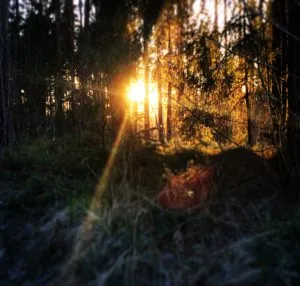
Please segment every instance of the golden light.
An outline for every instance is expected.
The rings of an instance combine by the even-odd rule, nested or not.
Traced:
[[[224,27],[224,17],[220,15],[225,15],[224,14],[225,10],[224,2],[222,1],[208,0],[203,2],[202,0],[195,0],[192,7],[193,8],[193,12],[191,17],[191,21],[195,21],[199,26],[201,21],[205,21],[209,18],[210,18],[212,24],[214,21],[215,9],[216,9],[215,5],[217,2],[217,8],[219,17],[218,18],[218,25],[219,29],[223,29]],[[230,16],[231,13],[230,3],[227,0],[226,15]],[[229,20],[230,17],[227,19]]]
[[[132,102],[142,102],[144,101],[145,89],[144,81],[140,80],[131,84],[128,90],[128,91],[127,95],[129,100]]]
[[[127,97],[131,103],[138,103],[141,107],[142,108],[142,104],[144,103],[145,93],[145,85],[143,80],[139,80],[135,82],[134,82],[129,86],[127,94]],[[151,82],[150,81],[148,89],[149,88],[148,92],[149,96],[149,104],[151,109],[157,106],[158,102],[157,86],[156,83]]]
[[[98,218],[96,211],[100,208],[101,204],[102,197],[107,187],[111,173],[115,163],[116,157],[118,155],[124,134],[126,131],[126,126],[128,119],[127,114],[124,118],[112,147],[111,151],[102,174],[97,183],[94,195],[91,202],[90,207],[86,215],[76,236],[75,241],[73,248],[72,254],[69,261],[65,266],[63,270],[64,275],[69,272],[69,267],[79,256],[80,252],[83,248],[84,244],[90,241],[93,227]]]

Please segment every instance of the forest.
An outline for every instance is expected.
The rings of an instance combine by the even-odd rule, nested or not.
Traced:
[[[5,285],[258,285],[299,285],[300,277],[300,109],[300,2],[296,0],[0,0],[0,281]]]

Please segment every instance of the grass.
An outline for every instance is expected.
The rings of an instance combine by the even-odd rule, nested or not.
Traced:
[[[88,242],[83,243],[80,250],[69,266],[63,279],[64,285],[238,285],[295,285],[299,280],[300,252],[298,240],[300,222],[299,211],[291,221],[273,220],[268,204],[257,205],[250,203],[245,207],[238,201],[221,201],[213,205],[206,205],[204,210],[179,211],[165,211],[142,200],[134,203],[125,203],[121,200],[115,203],[112,208],[99,210],[92,232],[88,234]]]
[[[96,140],[92,140],[87,138],[81,139],[79,138],[75,139],[69,138],[54,141],[46,139],[41,139],[32,144],[9,149],[5,153],[2,162],[2,168],[0,177],[5,177],[20,183],[22,188],[28,191],[24,193],[24,197],[19,199],[25,201],[29,204],[51,204],[55,201],[72,201],[75,197],[86,196],[88,192],[92,196],[94,187],[99,177],[107,159],[108,152],[99,146]]]
[[[223,196],[207,202],[198,208],[186,210],[164,210],[151,199],[164,183],[161,176],[166,166],[175,172],[184,168],[190,159],[201,159],[204,163],[210,158],[192,150],[175,153],[156,153],[154,147],[142,148],[125,143],[125,147],[121,149],[117,162],[100,208],[91,213],[90,206],[94,189],[103,169],[108,153],[100,147],[96,138],[66,138],[55,142],[44,139],[30,145],[8,150],[3,157],[1,175],[2,179],[12,179],[21,186],[7,193],[1,198],[0,227],[0,249],[5,246],[0,265],[4,262],[0,275],[8,285],[95,285],[286,285],[298,285],[300,280],[300,245],[298,240],[300,233],[300,211],[297,203],[287,212],[278,210],[284,203],[282,199],[276,197],[253,199],[231,196]],[[94,219],[91,229],[87,229],[85,223],[90,216]]]

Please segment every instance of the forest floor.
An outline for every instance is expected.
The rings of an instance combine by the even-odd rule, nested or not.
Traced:
[[[0,285],[174,285],[299,285],[300,281],[300,201],[296,184],[291,186],[283,185],[284,191],[257,198],[230,195],[206,202],[197,208],[182,210],[164,210],[152,200],[165,184],[162,175],[166,166],[175,172],[184,168],[190,159],[211,162],[213,157],[188,151],[177,154],[158,154],[154,148],[124,148],[116,163],[116,167],[111,173],[111,179],[99,209],[91,209],[94,192],[108,155],[95,141],[85,139],[74,142],[66,140],[55,142],[41,140],[34,144],[12,149],[4,153],[0,167]],[[232,187],[242,173],[240,164],[229,176],[237,175],[225,181],[233,181]],[[259,188],[252,180],[250,188]],[[253,169],[257,169],[256,163],[251,162]]]

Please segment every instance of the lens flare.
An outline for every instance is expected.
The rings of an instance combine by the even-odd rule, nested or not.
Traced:
[[[92,233],[94,223],[97,218],[96,211],[100,207],[101,203],[102,196],[108,184],[110,174],[115,162],[116,157],[118,153],[126,127],[128,119],[128,114],[126,113],[115,140],[105,167],[101,176],[96,186],[94,195],[88,212],[77,234],[73,248],[72,255],[65,268],[62,275],[68,275],[69,269],[73,262],[78,256],[84,245],[90,241]]]

